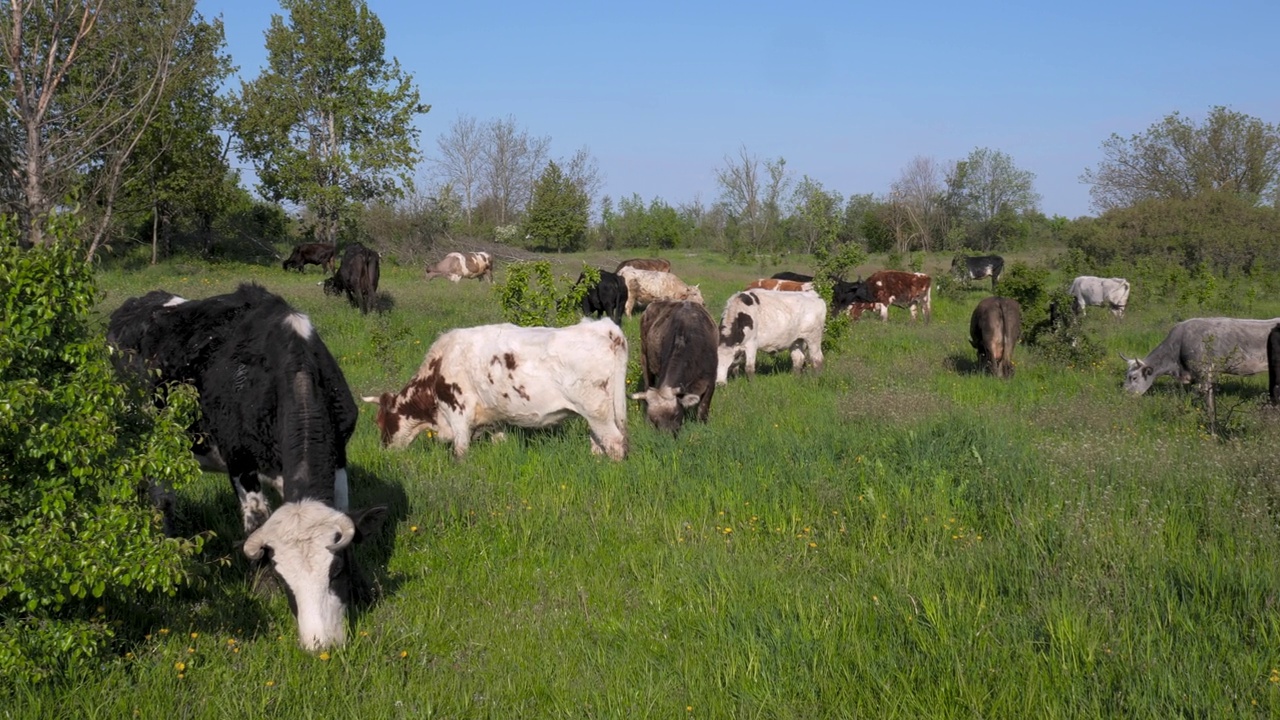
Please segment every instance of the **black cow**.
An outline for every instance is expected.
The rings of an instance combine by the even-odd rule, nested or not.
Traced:
[[[1267,356],[1270,400],[1274,405],[1280,405],[1280,323],[1270,331],[1267,340]]]
[[[291,607],[298,619],[300,643],[309,650],[345,642],[343,619],[356,574],[350,545],[377,531],[387,512],[386,506],[347,513],[349,494],[346,470],[346,446],[359,416],[343,374],[306,315],[296,312],[281,298],[256,285],[245,284],[234,293],[198,300],[155,302],[164,296],[152,293],[112,314],[108,336],[130,360],[127,366],[155,371],[154,383],[185,382],[197,388],[202,415],[200,425],[225,460],[231,483],[240,500],[246,536],[244,551],[251,560],[270,559],[285,584]],[[284,503],[272,512],[262,485],[264,477],[277,489]]]
[[[583,315],[590,315],[598,318],[607,315],[620,326],[628,295],[625,281],[615,273],[600,269],[598,283],[589,287],[583,298],[581,308]],[[586,276],[582,273],[575,283],[583,283]]]
[[[345,249],[342,262],[337,273],[324,281],[325,294],[334,295],[345,293],[350,303],[366,314],[373,308],[377,294],[380,272],[380,259],[378,253],[358,243],[354,243]]]
[[[697,405],[696,419],[706,423],[715,387],[718,357],[719,335],[717,325],[703,305],[692,301],[656,301],[647,306],[641,320],[641,375],[646,391],[633,394],[632,399],[645,401],[648,419],[656,428],[676,434],[682,426],[686,409]]]
[[[970,281],[990,276],[992,280],[992,290],[995,290],[1000,275],[1003,269],[1004,261],[1001,256],[994,255],[971,257],[960,255],[954,258],[951,267],[951,273],[958,280]]]
[[[336,252],[335,245],[327,243],[306,243],[296,245],[288,258],[283,261],[282,269],[287,270],[294,269],[304,273],[306,264],[318,265],[329,272],[333,271]]]
[[[863,282],[860,277],[858,281],[851,282],[838,278],[831,278],[833,283],[832,306],[833,313],[843,312],[859,299]],[[788,271],[782,271],[771,275],[772,278],[802,282],[810,282],[814,281],[814,276]]]

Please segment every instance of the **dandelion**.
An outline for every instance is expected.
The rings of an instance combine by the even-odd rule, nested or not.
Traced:
[[[166,635],[169,633],[169,629],[165,628],[161,628],[158,633],[162,635]]]
[[[692,712],[693,709],[692,706],[686,706],[686,712]]]
[[[199,637],[199,633],[193,631],[190,635],[191,639],[196,639]]]
[[[317,657],[322,661],[328,661],[331,657],[328,652],[323,652]]]
[[[410,527],[410,533],[414,533],[418,532],[418,526],[414,525]]]
[[[731,534],[734,530],[730,527],[725,527],[722,532],[726,535]]]
[[[274,687],[275,683],[275,681],[273,680],[269,680],[265,682],[265,686],[268,687]]]
[[[407,658],[407,654],[408,656],[407,650],[402,650],[399,656],[402,660],[403,659]]]
[[[174,663],[174,667],[179,673],[184,672],[186,668],[186,664],[180,661]]]
[[[187,651],[189,655],[190,654],[194,654],[196,648],[192,647],[188,647]]]
[[[368,637],[369,633],[366,631],[360,631],[359,634],[360,637]]]
[[[815,542],[811,542],[807,545],[811,548],[815,548],[817,547],[817,543]]]

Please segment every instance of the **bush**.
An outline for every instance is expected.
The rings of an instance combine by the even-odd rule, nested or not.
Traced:
[[[534,261],[516,262],[508,265],[505,282],[496,290],[504,319],[517,325],[559,327],[575,324],[581,319],[581,304],[589,286],[599,281],[599,270],[584,264],[583,271],[586,276],[581,284],[571,284],[564,293],[559,292],[549,261]],[[561,278],[566,284],[575,282],[567,278]]]
[[[171,393],[165,409],[158,411],[140,382],[128,386],[117,379],[104,338],[88,321],[97,296],[91,268],[74,242],[74,223],[66,218],[51,220],[49,229],[54,245],[25,251],[18,248],[15,229],[0,217],[0,374],[0,541],[0,676],[11,682],[36,681],[65,671],[102,652],[113,634],[107,608],[133,607],[142,593],[171,593],[189,577],[188,558],[200,549],[201,541],[163,538],[160,515],[147,499],[149,481],[177,488],[199,475],[185,430],[196,415],[195,392],[187,388]]]
[[[1049,274],[1048,269],[1030,266],[1022,262],[1015,262],[1001,277],[999,288],[999,295],[1017,300],[1021,308],[1023,337],[1029,336],[1033,328],[1048,318],[1048,297],[1044,286]]]

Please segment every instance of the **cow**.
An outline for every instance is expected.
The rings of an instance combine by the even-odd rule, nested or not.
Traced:
[[[957,280],[970,281],[987,277],[991,277],[992,283],[992,290],[994,291],[1004,267],[1004,260],[1001,256],[993,255],[971,257],[958,254],[953,260],[951,267],[951,273]]]
[[[550,426],[573,414],[585,417],[590,430],[592,451],[621,461],[627,453],[626,406],[627,341],[619,326],[611,320],[584,320],[566,328],[528,327],[504,324],[455,329],[441,335],[430,347],[418,372],[401,391],[362,399],[378,405],[376,419],[383,447],[404,448],[423,430],[452,445],[455,458],[464,458],[476,428],[502,423],[531,428]]]
[[[921,311],[927,323],[931,318],[931,277],[923,273],[891,270],[883,270],[872,274],[853,292],[853,300],[863,302],[874,302],[908,308],[914,321],[917,317],[917,306]]]
[[[341,266],[337,273],[323,282],[325,294],[334,295],[345,293],[350,303],[366,314],[373,308],[377,295],[380,273],[380,258],[378,253],[358,243],[354,243],[345,249]]]
[[[742,357],[748,377],[755,375],[756,352],[790,350],[793,372],[801,372],[807,362],[820,371],[823,363],[822,337],[827,314],[826,302],[815,292],[787,292],[763,290],[740,291],[729,298],[720,322],[716,384],[726,384],[730,371]]]
[[[812,281],[805,282],[773,278],[764,278],[751,281],[747,286],[745,290],[759,289],[785,291],[797,292],[804,291],[813,291],[814,287]]]
[[[445,277],[452,282],[456,283],[463,279],[475,278],[479,281],[487,279],[492,284],[494,265],[492,257],[488,252],[450,252],[442,259],[426,270],[425,279],[430,280],[436,277]]]
[[[1267,339],[1267,350],[1268,382],[1270,402],[1274,405],[1280,405],[1280,325],[1276,325],[1269,333]]]
[[[772,275],[770,278],[782,280],[788,280],[798,282],[811,282],[815,279],[813,275],[807,275],[789,271],[781,271]]]
[[[336,246],[329,243],[303,243],[295,246],[288,258],[283,261],[282,266],[283,271],[293,269],[301,272],[305,272],[305,266],[309,264],[320,265],[324,270],[333,273],[336,250]]]
[[[583,297],[581,306],[583,315],[589,315],[599,318],[608,315],[616,324],[620,325],[628,296],[626,284],[618,274],[600,269],[598,282],[590,286]],[[578,277],[575,285],[585,282],[585,272]]]
[[[1219,364],[1215,372],[1243,376],[1260,373],[1268,369],[1267,348],[1270,335],[1280,318],[1266,320],[1217,318],[1192,318],[1175,324],[1163,341],[1144,359],[1130,359],[1121,354],[1127,365],[1124,388],[1131,393],[1140,395],[1146,392],[1157,377],[1171,374],[1184,384],[1196,380],[1210,363]]]
[[[1075,298],[1074,307],[1077,313],[1083,315],[1088,305],[1109,307],[1114,316],[1123,317],[1130,290],[1130,283],[1125,278],[1100,278],[1092,276],[1079,276],[1074,279],[1068,293]]]
[[[1010,298],[1000,297],[988,297],[979,302],[971,315],[970,330],[970,342],[977,352],[979,367],[998,378],[1009,379],[1014,375],[1013,353],[1021,335],[1021,309],[1017,301]]]
[[[622,269],[627,267],[658,272],[671,272],[671,264],[669,260],[658,258],[632,258],[620,262],[614,272],[621,273]]]
[[[644,391],[631,395],[632,399],[646,402],[646,417],[655,428],[677,434],[682,426],[687,409],[696,406],[696,420],[706,423],[716,383],[718,334],[716,323],[703,305],[690,301],[655,301],[646,308],[641,318],[641,375]]]
[[[863,314],[867,312],[871,312],[879,316],[882,321],[887,321],[888,315],[888,306],[882,303],[872,302],[853,301],[841,310],[843,312],[847,314],[851,321],[858,321]]]
[[[627,296],[624,309],[627,317],[631,317],[635,305],[646,305],[657,300],[691,300],[705,305],[699,286],[689,286],[672,273],[666,272],[640,269],[632,267],[623,267],[618,274],[626,284]]]
[[[108,334],[119,351],[132,354],[136,368],[145,368],[155,383],[186,382],[197,388],[202,416],[199,424],[223,457],[232,487],[239,498],[246,539],[242,550],[251,561],[269,560],[283,581],[299,626],[299,643],[309,651],[345,643],[344,615],[360,577],[354,565],[351,545],[375,534],[388,513],[384,505],[350,513],[345,449],[359,415],[342,372],[307,316],[292,309],[283,299],[254,284],[243,284],[233,293],[199,300],[154,302],[161,297],[150,293],[152,312],[137,326],[139,304],[125,304],[112,316]],[[278,491],[283,503],[273,511],[262,486],[264,480]]]

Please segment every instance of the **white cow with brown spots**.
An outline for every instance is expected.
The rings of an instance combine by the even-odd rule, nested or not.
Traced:
[[[445,277],[456,283],[462,279],[473,278],[480,280],[486,279],[493,283],[493,273],[494,265],[491,255],[486,252],[451,252],[433,266],[426,271],[425,279],[430,280],[436,277]]]

